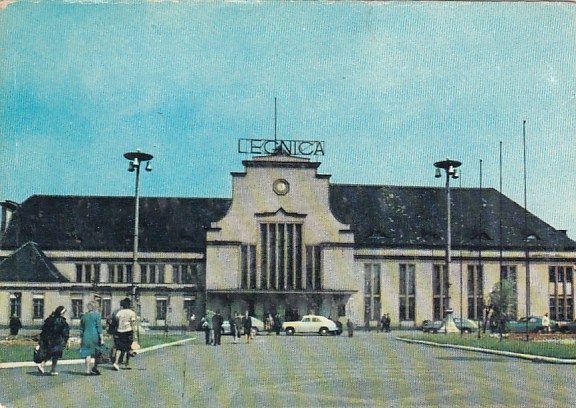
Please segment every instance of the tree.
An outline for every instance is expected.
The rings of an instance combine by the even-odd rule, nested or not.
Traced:
[[[516,301],[516,291],[514,282],[508,279],[504,279],[495,284],[489,295],[490,299],[490,308],[492,312],[490,319],[491,327],[495,327],[501,338],[505,330],[507,321],[513,318],[515,301]]]

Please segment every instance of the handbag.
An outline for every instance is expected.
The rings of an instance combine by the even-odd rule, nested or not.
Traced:
[[[94,358],[95,360],[95,364],[99,365],[100,364],[106,364],[110,362],[111,361],[110,356],[110,352],[107,347],[103,345],[104,346],[101,346],[96,349]]]
[[[42,363],[45,359],[46,354],[44,350],[45,349],[42,349],[40,345],[36,345],[34,349],[33,355],[33,359],[34,363],[38,364]]]

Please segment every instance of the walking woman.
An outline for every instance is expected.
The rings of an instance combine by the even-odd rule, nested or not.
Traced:
[[[66,310],[64,306],[58,306],[44,322],[41,330],[40,339],[40,349],[42,349],[45,354],[45,360],[37,366],[37,370],[42,374],[44,374],[44,366],[47,361],[51,359],[52,362],[50,374],[54,376],[58,375],[57,366],[58,359],[61,358],[64,350],[67,346],[69,337],[69,327],[65,317]]]
[[[115,359],[113,366],[114,370],[118,371],[119,367],[118,365],[121,359],[125,357],[125,368],[129,369],[129,359],[131,355],[131,351],[133,339],[133,335],[136,323],[136,313],[131,308],[131,302],[129,298],[125,298],[122,303],[122,308],[116,315],[118,322],[117,334],[118,336],[118,341]]]
[[[81,358],[85,359],[86,369],[86,375],[100,375],[100,372],[97,367],[96,358],[92,370],[90,367],[92,358],[96,356],[99,346],[103,344],[103,333],[100,314],[96,309],[96,304],[93,302],[89,302],[87,306],[88,312],[81,317],[80,326],[80,333],[81,343],[80,352]]]

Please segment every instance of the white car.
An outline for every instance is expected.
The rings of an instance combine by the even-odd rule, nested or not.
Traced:
[[[288,335],[293,335],[296,333],[317,333],[321,335],[334,334],[338,334],[339,330],[335,322],[325,317],[313,315],[306,315],[299,321],[294,321],[284,322],[281,329]]]
[[[252,327],[252,331],[256,334],[261,333],[259,332],[264,332],[264,323],[260,320],[256,318],[251,316]],[[232,334],[231,329],[230,322],[227,320],[225,320],[222,325],[222,334],[225,335],[230,335]],[[244,334],[244,329],[245,328],[241,327],[241,333]]]

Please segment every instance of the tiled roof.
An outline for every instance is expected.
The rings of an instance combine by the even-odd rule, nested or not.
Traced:
[[[2,249],[15,249],[29,241],[35,241],[45,250],[131,251],[133,242],[134,212],[134,197],[54,196],[32,196],[21,204],[13,216],[2,240]],[[446,219],[446,196],[444,188],[393,186],[340,185],[334,183],[330,188],[330,205],[335,216],[342,222],[350,225],[355,234],[357,247],[443,247],[445,243]],[[460,246],[477,248],[481,238],[482,248],[500,248],[500,218],[502,222],[502,244],[504,249],[520,249],[524,247],[524,240],[529,234],[538,237],[530,246],[550,250],[575,250],[576,243],[563,233],[528,212],[524,229],[524,208],[493,189],[452,188],[452,243],[454,247]],[[176,252],[201,251],[205,249],[206,227],[224,217],[231,204],[231,199],[215,198],[146,198],[141,198],[139,249],[144,252]],[[479,206],[481,193],[483,206]]]
[[[434,247],[446,245],[447,205],[446,189],[441,188],[394,186],[331,185],[330,200],[333,213],[341,221],[351,226],[355,233],[356,245],[363,246],[409,247],[413,246]],[[525,224],[525,209],[494,189],[460,188],[451,188],[451,234],[453,247],[478,248],[481,242],[482,248],[500,248],[500,221],[502,233],[502,248],[507,249],[521,249],[525,247],[525,238],[533,235],[535,240],[529,241],[530,248],[552,250],[576,250],[576,242],[569,238],[564,231],[557,230],[527,211]]]
[[[0,282],[68,282],[69,280],[63,276],[41,250],[35,242],[28,242],[21,247],[0,263]]]
[[[13,249],[32,239],[39,244],[43,250],[66,250],[131,251],[133,247],[134,221],[134,197],[64,196],[38,196],[29,197],[13,215],[2,241],[2,249]],[[230,205],[230,199],[184,198],[150,198],[144,197],[140,200],[139,223],[139,250],[146,252],[179,252],[201,250],[205,247],[206,227],[213,221],[224,216]]]

